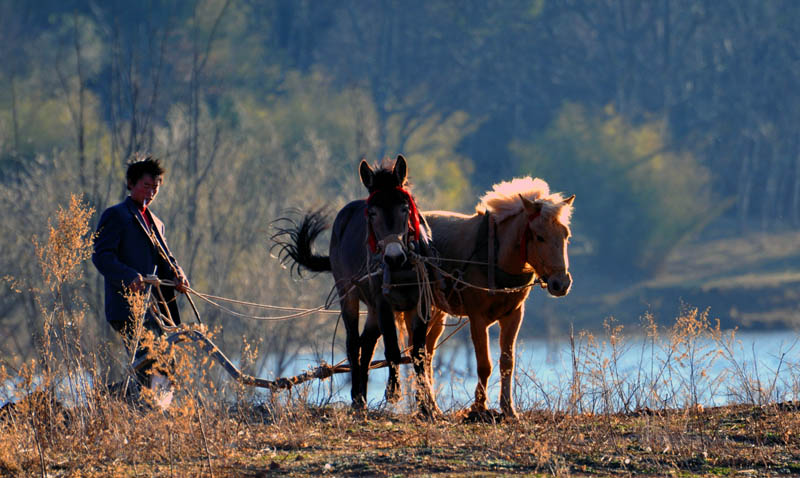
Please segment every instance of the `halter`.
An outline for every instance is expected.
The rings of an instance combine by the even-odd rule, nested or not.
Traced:
[[[418,210],[412,195],[404,188],[399,186],[394,189],[404,194],[409,206],[408,232],[413,232],[415,241],[419,241],[420,233],[420,224]],[[367,219],[368,235],[368,243],[370,250],[373,254],[378,252],[378,245],[383,243],[383,240],[379,242],[376,238],[370,222],[368,218],[368,208],[364,213]],[[375,195],[382,191],[375,191],[370,194],[366,201],[368,207]],[[391,240],[388,242],[400,242],[395,240]]]
[[[530,223],[540,216],[541,212],[540,211],[533,214],[529,214],[524,229],[523,233],[520,240],[520,248],[522,257],[523,265],[527,260],[527,245],[530,240],[532,240],[532,237],[530,229]]]

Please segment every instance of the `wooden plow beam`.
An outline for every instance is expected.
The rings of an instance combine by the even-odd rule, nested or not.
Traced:
[[[334,374],[350,372],[350,366],[342,364],[337,365],[323,364],[313,369],[292,377],[283,377],[272,380],[254,377],[241,372],[208,337],[200,331],[191,329],[184,329],[171,333],[166,339],[170,345],[182,342],[192,341],[199,344],[206,353],[220,364],[235,380],[243,385],[264,388],[274,391],[291,388],[307,381],[315,379],[325,380]],[[137,371],[154,363],[156,360],[146,355],[133,363],[133,369]],[[387,360],[373,361],[370,365],[370,369],[382,368],[388,366]],[[408,356],[402,356],[400,364],[412,364],[412,358]]]

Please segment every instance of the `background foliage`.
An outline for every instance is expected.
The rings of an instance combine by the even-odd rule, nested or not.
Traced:
[[[756,231],[772,234],[800,227],[799,97],[795,91],[800,75],[797,47],[800,4],[791,1],[721,0],[576,0],[298,1],[203,0],[188,2],[0,1],[0,202],[4,223],[0,261],[4,273],[23,280],[35,277],[30,237],[41,234],[53,212],[77,191],[96,212],[124,198],[124,165],[134,152],[151,152],[167,161],[167,183],[154,209],[167,223],[170,244],[198,290],[254,301],[290,305],[319,305],[331,284],[325,277],[296,284],[268,253],[269,223],[293,207],[338,207],[364,193],[355,173],[358,160],[406,155],[421,207],[470,211],[480,193],[498,181],[527,174],[546,178],[554,189],[577,194],[573,249],[574,296],[565,310],[546,301],[525,323],[579,321],[595,284],[620,276],[639,282],[656,277],[675,248],[702,234],[732,237]],[[298,340],[326,348],[334,324],[327,317],[305,327],[235,322],[212,309],[203,312],[211,324],[225,324],[225,341],[250,333],[278,349]],[[3,355],[25,354],[37,314],[30,296],[6,289],[0,298]],[[85,340],[103,339],[101,280],[89,266],[82,281],[90,313]]]

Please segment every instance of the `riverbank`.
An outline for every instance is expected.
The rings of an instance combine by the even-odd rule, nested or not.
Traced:
[[[226,477],[413,476],[606,476],[624,474],[630,476],[796,476],[800,471],[800,412],[794,403],[763,406],[740,405],[708,409],[642,410],[626,414],[575,414],[530,410],[522,412],[517,421],[494,423],[468,423],[463,412],[451,413],[433,423],[408,414],[374,410],[361,414],[340,403],[314,408],[298,400],[236,408],[222,407],[200,400],[186,400],[167,411],[138,409],[109,400],[109,407],[91,423],[45,423],[20,415],[3,418],[0,472],[3,476],[202,476]]]
[[[571,326],[576,330],[599,331],[604,318],[611,317],[631,330],[639,326],[644,315],[649,313],[658,324],[669,326],[686,306],[709,310],[711,318],[719,320],[723,329],[735,328],[752,332],[778,330],[797,331],[800,327],[800,247],[800,232],[734,234],[727,229],[714,236],[697,238],[678,247],[667,257],[659,270],[645,280],[616,275],[615,269],[595,270],[592,262],[579,255],[570,258],[573,285],[569,295],[562,299],[554,300],[535,288],[526,304],[526,316],[521,333],[525,337],[563,336],[569,332]]]

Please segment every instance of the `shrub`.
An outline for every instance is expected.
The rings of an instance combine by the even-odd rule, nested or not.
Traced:
[[[663,122],[656,120],[634,125],[609,108],[602,112],[594,112],[577,104],[566,104],[552,124],[540,135],[529,142],[515,142],[510,148],[520,159],[523,173],[544,178],[555,188],[562,188],[577,195],[578,204],[573,221],[578,240],[584,240],[599,265],[623,272],[631,270],[647,273],[655,272],[671,250],[714,215],[715,208],[709,189],[710,173],[690,154],[672,150],[666,142]]]

